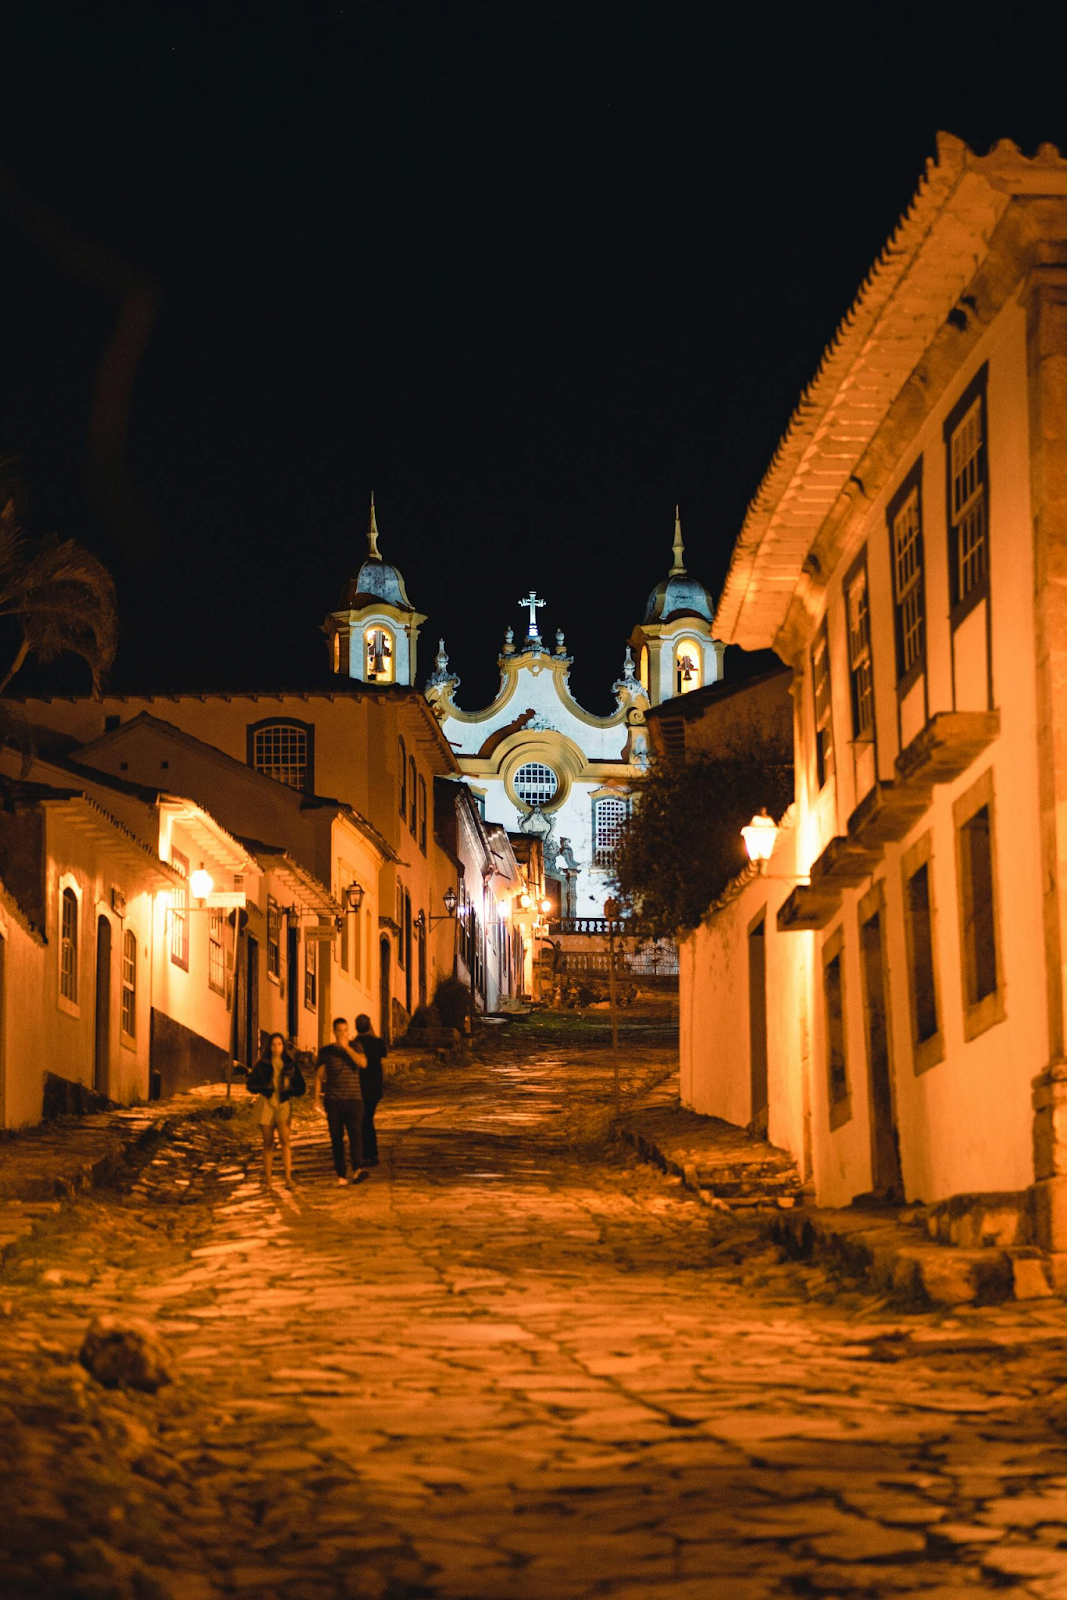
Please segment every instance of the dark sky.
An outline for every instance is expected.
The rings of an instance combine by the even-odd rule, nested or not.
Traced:
[[[421,676],[444,632],[469,708],[492,695],[501,635],[529,584],[546,596],[545,628],[566,627],[578,693],[604,711],[628,633],[669,562],[674,501],[681,501],[690,568],[718,591],[740,521],[805,381],[914,188],[940,126],[983,148],[1005,134],[1031,152],[1043,138],[1067,145],[1062,53],[1050,35],[1060,7],[670,5],[224,4],[55,5],[42,0],[5,11],[0,210],[0,450],[18,455],[35,527],[77,536],[108,561],[120,587],[122,642],[112,681],[120,688],[293,686],[322,676],[325,649],[317,628],[361,558],[368,492],[375,489],[384,554],[403,570],[413,602],[427,613]],[[135,370],[127,430],[121,396]],[[127,337],[112,345],[122,303]]]

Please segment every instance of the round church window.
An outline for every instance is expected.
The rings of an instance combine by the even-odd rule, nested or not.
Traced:
[[[529,762],[521,766],[514,775],[513,782],[515,793],[523,804],[532,807],[541,807],[553,798],[558,788],[557,774],[548,766],[539,762]]]

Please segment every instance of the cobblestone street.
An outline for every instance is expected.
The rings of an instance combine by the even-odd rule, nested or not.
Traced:
[[[743,1215],[704,1208],[680,1184],[598,1137],[610,1109],[611,1061],[599,1035],[583,1047],[531,1022],[514,1025],[487,1061],[412,1075],[391,1086],[379,1114],[383,1166],[355,1190],[336,1186],[323,1124],[302,1106],[295,1132],[297,1193],[263,1193],[250,1104],[229,1120],[205,1118],[154,1150],[123,1184],[69,1204],[12,1255],[0,1280],[4,1519],[9,1567],[0,1577],[3,1596],[149,1600],[442,1596],[460,1600],[685,1600],[884,1595],[1067,1595],[1060,1539],[1067,1493],[1062,1305],[1046,1301],[936,1314],[903,1311],[802,1264],[781,1262]],[[150,1318],[169,1350],[176,1379],[153,1396],[104,1390],[76,1362],[89,1318],[108,1311]],[[668,1047],[633,1034],[628,1049],[667,1069]]]

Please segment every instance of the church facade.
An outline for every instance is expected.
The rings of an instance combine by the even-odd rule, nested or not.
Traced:
[[[605,899],[611,894],[616,846],[631,809],[633,788],[648,764],[646,713],[655,704],[714,682],[722,676],[723,647],[713,636],[714,605],[708,589],[685,568],[680,519],[676,510],[673,561],[667,577],[655,587],[625,649],[621,674],[614,684],[615,708],[607,717],[590,713],[574,699],[568,683],[572,661],[561,629],[551,645],[542,636],[538,617],[546,602],[533,591],[518,603],[524,615],[522,635],[508,625],[498,660],[501,684],[491,704],[471,712],[456,702],[460,679],[452,672],[442,639],[424,692],[486,822],[541,841],[550,898],[559,918],[602,918]],[[415,685],[418,631],[426,619],[412,607],[402,575],[382,559],[372,499],[367,556],[340,609],[327,618],[325,628],[333,671],[365,682]]]

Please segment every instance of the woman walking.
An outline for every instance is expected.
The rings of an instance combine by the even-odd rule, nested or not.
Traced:
[[[306,1084],[299,1066],[287,1050],[284,1036],[278,1032],[270,1036],[267,1054],[256,1063],[246,1081],[247,1091],[260,1095],[259,1122],[262,1134],[265,1186],[271,1189],[275,1135],[276,1131],[281,1145],[285,1187],[292,1189],[290,1125],[292,1100],[305,1094]]]

